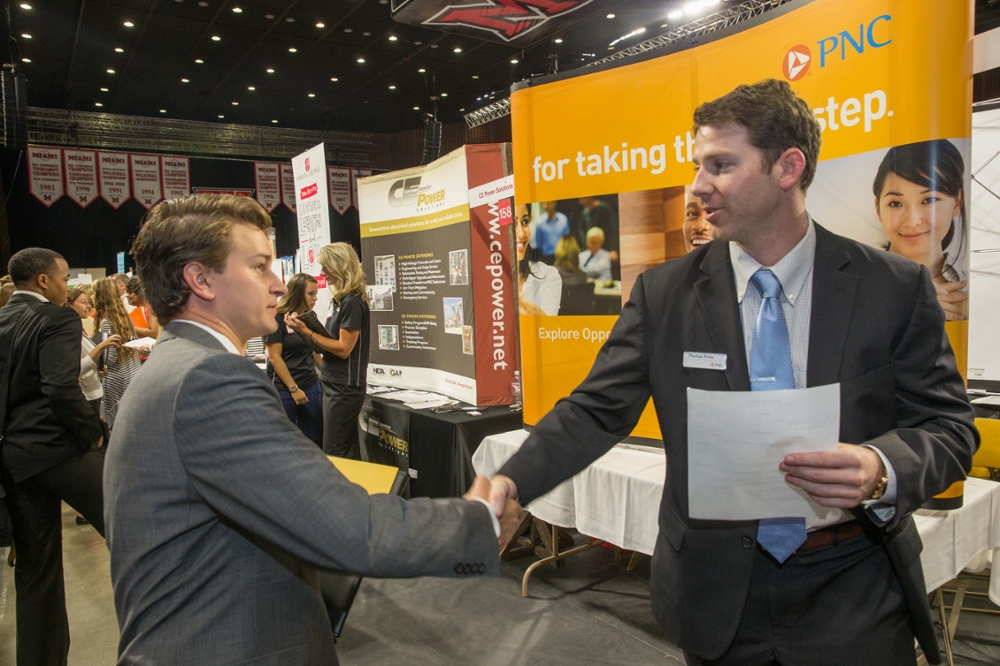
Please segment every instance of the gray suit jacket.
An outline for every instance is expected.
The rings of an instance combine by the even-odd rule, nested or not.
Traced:
[[[497,542],[487,506],[461,500],[405,500],[389,495],[371,496],[345,479],[286,416],[270,380],[248,359],[228,353],[209,333],[188,323],[169,323],[160,341],[123,398],[105,466],[105,517],[116,608],[121,631],[118,664],[181,665],[262,664],[337,664],[329,620],[317,586],[317,567],[385,577],[450,576],[499,573]]]
[[[717,242],[640,274],[629,300],[586,380],[544,417],[518,453],[499,471],[515,480],[524,503],[534,499],[584,468],[632,431],[650,395],[658,417],[668,461],[667,477],[659,514],[659,533],[651,573],[653,612],[667,636],[681,647],[709,660],[721,655],[732,641],[744,609],[753,562],[757,522],[692,521],[688,509],[686,389],[750,391],[750,380],[728,244]],[[931,661],[938,651],[920,564],[921,543],[910,514],[929,498],[965,476],[979,442],[972,412],[943,327],[943,318],[928,271],[916,263],[837,236],[817,225],[807,376],[808,386],[841,383],[841,442],[873,444],[885,454],[896,472],[898,492],[896,516],[887,524],[875,525],[863,510],[855,513],[882,540],[906,597],[912,629]],[[684,351],[724,353],[728,355],[726,372],[682,367]]]

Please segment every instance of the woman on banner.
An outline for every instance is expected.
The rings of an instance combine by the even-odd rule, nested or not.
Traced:
[[[529,248],[531,233],[531,215],[529,206],[525,204],[518,204],[515,209],[516,252],[518,261],[519,283],[519,313],[525,315],[558,315],[561,301],[562,281],[558,270],[552,266],[532,260],[528,255],[529,251],[534,255],[536,250]]]
[[[283,316],[287,327],[305,338],[314,346],[322,350],[321,381],[323,396],[323,451],[329,455],[360,459],[358,417],[364,403],[369,353],[369,304],[364,275],[355,250],[347,243],[340,242],[325,245],[318,254],[318,260],[332,296],[332,313],[325,326],[331,338],[314,333],[291,311]]]
[[[146,346],[136,349],[128,347],[124,344],[136,339],[134,326],[119,296],[117,286],[112,278],[96,280],[93,286],[95,320],[103,339],[117,335],[123,344],[119,347],[113,347],[108,350],[107,374],[102,380],[104,395],[101,407],[101,416],[107,423],[113,430],[117,406],[133,378],[141,366],[140,355],[149,355],[150,348]]]
[[[964,161],[958,149],[947,140],[935,140],[892,147],[881,162],[873,184],[876,212],[888,239],[885,250],[909,258],[927,267],[931,273],[939,301],[948,321],[968,319],[968,265],[964,186]]]
[[[276,316],[278,327],[274,333],[265,336],[264,341],[269,359],[266,370],[279,394],[287,416],[309,439],[322,447],[322,391],[319,380],[318,368],[321,364],[321,358],[306,337],[290,329],[285,323],[285,314],[290,313],[298,315],[312,310],[317,300],[318,284],[315,278],[302,272],[290,278],[287,285],[288,291],[278,304]]]

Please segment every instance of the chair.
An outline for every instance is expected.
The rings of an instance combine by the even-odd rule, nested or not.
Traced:
[[[981,444],[973,459],[972,468],[969,475],[974,477],[996,481],[1000,479],[1000,420],[984,418],[975,418],[975,424],[981,436]]]

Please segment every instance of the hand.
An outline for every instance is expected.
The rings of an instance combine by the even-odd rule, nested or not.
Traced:
[[[947,321],[961,321],[967,319],[966,311],[969,294],[967,291],[963,291],[968,285],[968,281],[954,282],[934,283],[938,301],[944,311]]]
[[[303,322],[299,321],[296,314],[290,312],[285,314],[284,321],[287,327],[293,330],[298,334],[303,335],[309,335],[309,328]]]
[[[99,449],[104,445],[104,437],[102,436],[94,448]]]
[[[120,350],[122,344],[120,335],[111,335],[100,343],[97,347],[102,350],[108,347],[113,346],[118,350]]]
[[[138,351],[141,356],[149,356],[151,350],[150,346],[146,345],[142,345],[144,346],[139,347]]]
[[[500,518],[500,525],[501,531],[498,542],[501,549],[508,544],[511,540],[515,538],[515,531],[520,524],[524,511],[518,503],[518,502],[509,498],[506,502],[502,518]]]
[[[482,476],[477,476],[469,489],[462,497],[467,500],[471,500],[480,499],[485,501],[489,501],[490,485],[490,481]]]
[[[302,389],[290,394],[297,405],[304,405],[309,402],[308,398]]]
[[[519,314],[526,315],[544,316],[545,312],[537,305],[522,298],[519,301]]]
[[[99,377],[103,379],[103,378],[107,377],[108,373],[109,372],[105,369],[106,370],[99,370],[98,373]]]
[[[839,443],[836,451],[788,454],[778,468],[786,473],[785,481],[806,491],[812,499],[822,506],[850,509],[869,499],[886,471],[879,455],[871,449],[851,444]]]
[[[508,506],[508,500],[518,501],[519,493],[515,483],[508,477],[504,475],[494,475],[490,481],[489,497],[488,500],[493,506],[498,518],[502,518]]]

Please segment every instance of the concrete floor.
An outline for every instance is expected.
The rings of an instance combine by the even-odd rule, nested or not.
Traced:
[[[667,641],[656,626],[649,607],[649,558],[642,557],[636,571],[626,572],[627,558],[615,563],[612,552],[598,547],[573,558],[563,568],[543,567],[532,576],[529,600],[520,597],[520,578],[531,559],[503,565],[501,577],[467,581],[440,579],[364,580],[337,648],[342,665],[443,666],[566,666],[586,663],[643,665],[684,664],[681,652]],[[110,581],[108,552],[101,538],[88,526],[75,526],[73,510],[63,507],[65,577],[72,640],[69,666],[107,666],[115,663],[118,634]],[[959,625],[955,664],[1000,664],[1000,616],[962,614]],[[13,570],[0,565],[0,666],[15,664],[15,627]]]

